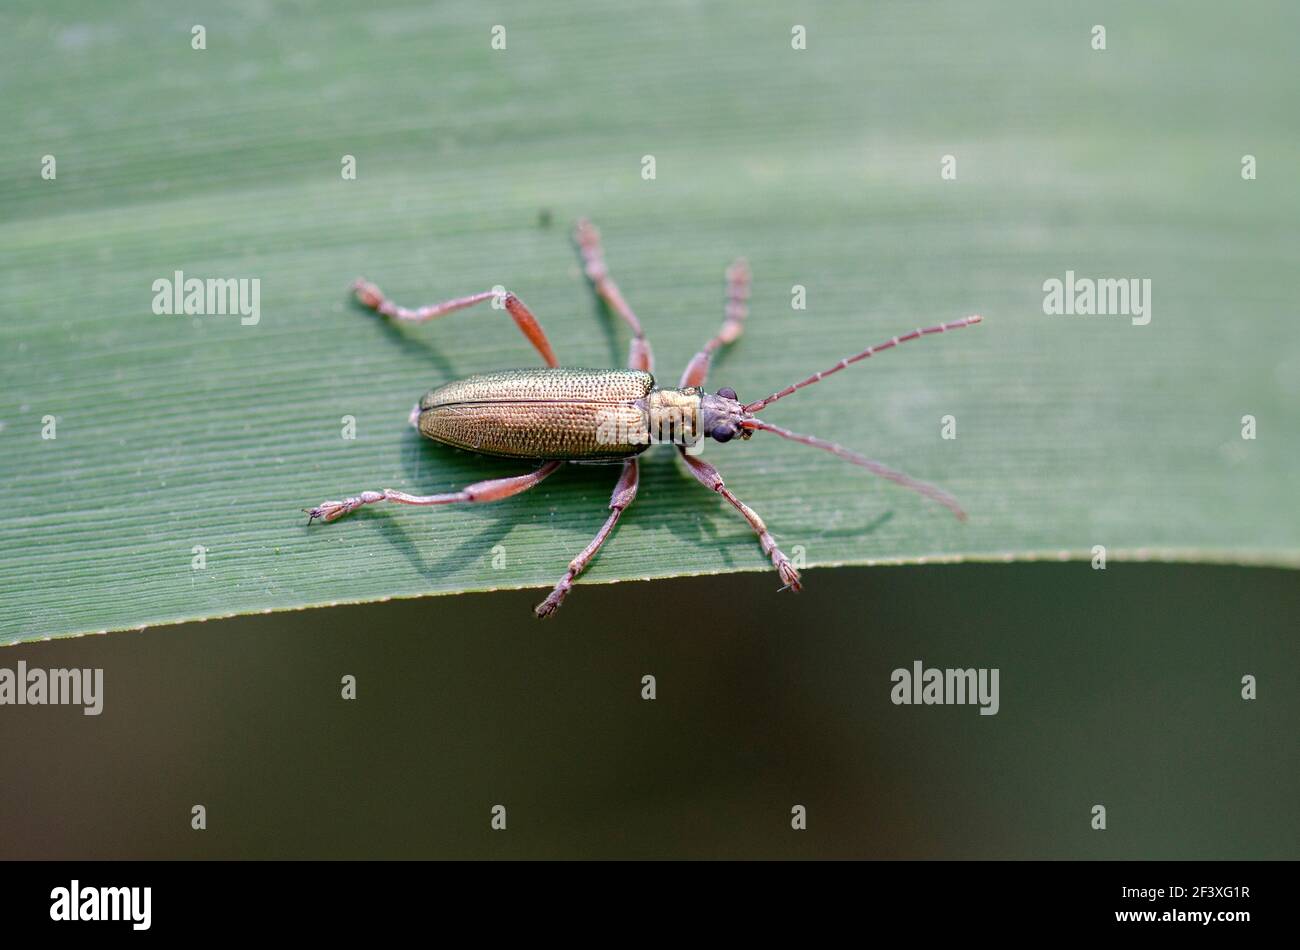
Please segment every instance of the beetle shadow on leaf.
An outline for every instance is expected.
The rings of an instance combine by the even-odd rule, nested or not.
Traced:
[[[445,380],[456,378],[457,372],[448,359],[437,347],[427,340],[414,336],[406,329],[390,320],[374,313],[353,300],[352,311],[370,316],[372,323],[376,323],[389,338],[408,353],[416,354],[432,363],[436,368],[439,377]],[[429,321],[435,323],[439,321]]]
[[[746,568],[752,563],[767,564],[768,560],[759,547],[756,536],[742,515],[721,497],[704,489],[683,467],[674,464],[682,483],[680,491],[698,493],[701,507],[698,515],[673,517],[664,521],[670,532],[689,544],[716,550],[719,570]],[[779,544],[788,556],[794,545],[816,538],[867,538],[893,520],[894,509],[883,511],[862,527],[819,528],[813,524],[803,537],[791,533],[789,526],[795,523],[772,505],[765,503],[754,507]],[[751,561],[744,553],[747,549],[752,550],[755,560]],[[737,491],[741,500],[749,504],[750,500]],[[714,511],[720,513],[720,518],[708,517]],[[734,531],[728,527],[728,522],[734,522]]]
[[[378,523],[382,534],[401,551],[417,572],[428,579],[443,578],[485,554],[509,529],[508,507],[513,498],[481,505],[461,504],[423,508],[393,504]],[[419,494],[454,492],[476,482],[521,473],[504,460],[490,459],[428,441],[412,431],[402,449],[402,464],[407,473],[410,491]],[[439,557],[430,557],[432,548],[443,552],[446,547],[436,519],[450,510],[478,510],[485,515],[483,529],[465,537]],[[406,516],[413,512],[429,520],[408,523]]]
[[[448,550],[439,536],[435,524],[420,532],[426,537],[419,541],[402,518],[387,517],[378,523],[380,533],[404,554],[415,570],[429,580],[443,578],[475,560],[487,556],[493,544],[499,541],[508,527],[503,527],[498,518],[484,524],[483,529],[465,537]],[[427,555],[432,547],[444,552],[436,558]]]
[[[518,505],[530,492],[496,502],[409,509],[432,519],[449,510],[474,511],[482,522],[482,529],[465,536],[448,551],[436,523],[408,522],[406,506],[394,505],[387,511],[373,510],[380,532],[403,553],[416,571],[430,580],[443,578],[477,559],[489,558],[492,547],[503,540],[520,518]],[[426,494],[457,491],[476,482],[524,473],[537,466],[532,463],[490,458],[432,443],[413,433],[403,449],[402,458],[412,492]],[[582,466],[564,466],[550,478],[581,477],[584,471],[589,471],[589,478],[599,478],[599,473]],[[606,510],[603,503],[596,507],[596,519]],[[437,558],[429,555],[434,548],[443,552]],[[592,533],[598,528],[598,520],[593,522]],[[585,539],[573,551],[580,550]]]
[[[817,536],[831,538],[856,537],[865,537],[875,532],[893,519],[895,512],[891,509],[881,513],[871,520],[866,526],[858,528],[852,527],[844,527],[816,531]]]

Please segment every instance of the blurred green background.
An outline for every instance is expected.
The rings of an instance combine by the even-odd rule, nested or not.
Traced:
[[[754,574],[589,587],[548,623],[528,620],[535,593],[523,591],[306,611],[6,648],[0,664],[103,665],[106,709],[95,719],[69,708],[0,707],[0,857],[589,857],[1297,858],[1300,854],[1300,748],[1297,744],[1300,594],[1293,574],[1282,570],[1177,566],[963,565],[811,571],[803,595],[776,594],[772,577]],[[1001,710],[984,718],[971,706],[894,707],[889,674],[917,659],[934,666],[999,666]],[[188,828],[193,803],[207,805],[208,831]],[[489,830],[490,807],[507,805],[508,830]],[[807,806],[808,831],[790,830],[791,805]],[[1259,699],[1240,699],[1240,677],[1257,676]],[[1108,807],[1108,830],[1090,830],[1091,807]],[[357,676],[358,699],[340,699],[340,677]],[[656,676],[657,699],[640,699],[644,674]]]
[[[1300,371],[1296,93],[1296,4],[1095,3],[692,3],[61,3],[6,6],[0,40],[0,258],[0,349],[5,365],[0,401],[0,642],[276,609],[420,594],[552,584],[601,523],[614,476],[609,470],[568,471],[496,509],[374,510],[308,532],[298,509],[369,487],[438,492],[519,468],[423,444],[404,422],[420,393],[453,377],[537,361],[500,313],[459,314],[426,327],[388,327],[347,302],[346,284],[361,272],[410,305],[505,284],[536,310],[566,363],[621,364],[625,335],[595,308],[566,232],[580,214],[603,227],[611,269],[643,319],[669,383],[721,321],[725,264],[746,253],[756,275],[749,330],[711,377],[751,398],[915,326],[980,311],[984,325],[893,351],[770,409],[771,421],[822,435],[944,486],[972,513],[969,523],[830,456],[768,436],[710,451],[734,490],[814,566],[944,558],[1087,557],[1096,543],[1117,557],[1300,565],[1300,516],[1290,484],[1300,465]],[[769,568],[743,523],[681,472],[670,452],[646,458],[640,498],[589,572],[590,581]],[[154,315],[152,281],[185,274],[262,280],[261,321]],[[1152,318],[1044,316],[1042,283],[1071,269],[1081,276],[1152,279]],[[1241,155],[1257,156],[1258,180],[1242,181]],[[1090,48],[1093,24],[1107,26],[1107,50]],[[807,311],[791,309],[792,286],[807,287]],[[807,50],[791,49],[793,24],[807,27]],[[1259,438],[1240,438],[1244,414],[1257,417]],[[57,157],[58,179],[39,176],[43,155]],[[39,437],[45,415],[58,417],[58,439]],[[357,180],[342,179],[342,155],[357,157]],[[207,569],[191,570],[193,546],[208,548]],[[507,27],[507,49],[490,48],[494,24]],[[955,156],[957,180],[940,178],[942,156]],[[191,49],[192,25],[206,27],[206,50]],[[356,418],[357,439],[340,438],[343,416]],[[655,180],[641,178],[644,155],[657,157]],[[957,439],[940,438],[944,416],[955,416]]]

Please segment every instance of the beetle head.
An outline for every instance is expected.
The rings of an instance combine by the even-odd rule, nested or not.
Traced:
[[[722,387],[715,395],[705,394],[701,396],[700,407],[700,419],[701,429],[704,435],[720,443],[727,442],[734,438],[749,439],[752,435],[752,429],[743,425],[744,421],[750,417],[743,404],[739,402],[735,390],[729,387]]]

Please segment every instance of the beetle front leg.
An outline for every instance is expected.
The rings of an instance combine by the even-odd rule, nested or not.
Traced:
[[[747,261],[739,257],[726,272],[728,302],[726,306],[724,322],[719,330],[690,361],[684,371],[679,384],[681,388],[703,386],[707,379],[714,353],[723,346],[733,343],[741,336],[748,313],[747,302],[750,296],[751,274]]]
[[[612,494],[609,506],[611,512],[605,523],[595,537],[579,555],[573,559],[565,575],[546,599],[534,609],[538,618],[549,616],[559,607],[572,588],[574,580],[586,567],[610,535],[624,511],[633,501],[637,492],[639,476],[638,462],[635,458],[624,462],[623,472]]]
[[[801,590],[800,575],[789,559],[779,548],[760,516],[741,501],[728,489],[719,473],[712,465],[697,457],[689,454],[679,445],[678,451],[692,473],[702,484],[721,495],[744,516],[758,536],[764,554],[768,556],[786,587],[796,591]]]
[[[330,522],[364,505],[384,501],[413,505],[433,505],[488,502],[502,500],[532,488],[558,469],[563,462],[551,461],[528,474],[476,482],[457,492],[424,496],[418,496],[395,490],[365,491],[340,501],[327,501],[311,509],[303,509],[309,516],[309,525],[318,518]]]

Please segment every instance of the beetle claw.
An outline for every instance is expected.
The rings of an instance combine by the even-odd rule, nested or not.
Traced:
[[[308,525],[319,519],[327,523],[335,520],[350,511],[356,506],[348,504],[352,499],[345,502],[333,501],[327,501],[316,507],[309,509],[304,509],[309,516]]]
[[[377,309],[384,301],[383,295],[377,286],[363,278],[359,277],[351,284],[351,289],[359,302],[364,306],[371,309]]]
[[[310,526],[317,519],[327,522],[334,520],[342,512],[336,513],[332,506],[334,503],[327,502],[319,506],[303,510],[308,514],[308,525]]]

